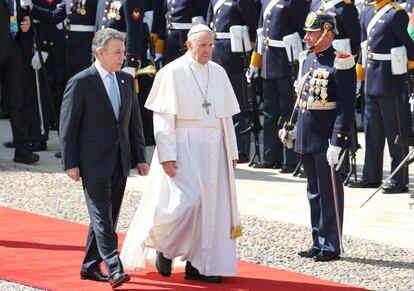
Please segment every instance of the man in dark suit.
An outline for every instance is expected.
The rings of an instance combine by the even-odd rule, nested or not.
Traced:
[[[61,109],[60,124],[60,137],[62,156],[65,171],[69,177],[76,181],[82,180],[86,201],[91,222],[89,229],[84,260],[81,269],[81,279],[86,279],[98,281],[108,281],[113,288],[120,286],[131,278],[123,272],[123,267],[118,255],[118,242],[115,230],[127,179],[131,165],[136,166],[140,175],[147,175],[148,167],[145,163],[145,147],[141,119],[131,75],[120,71],[125,58],[124,36],[121,32],[107,27],[97,32],[92,43],[92,50],[96,60],[92,66],[71,78],[67,84]],[[103,260],[109,273],[109,278],[101,272],[100,265]]]
[[[13,136],[13,141],[15,148],[14,162],[30,164],[37,162],[40,156],[32,153],[29,147],[29,132],[30,122],[27,112],[27,99],[24,93],[24,84],[23,57],[22,48],[26,43],[32,41],[28,32],[30,28],[30,21],[20,6],[19,1],[13,0],[0,0],[0,82],[2,85],[2,93],[4,92],[10,108],[10,120]]]

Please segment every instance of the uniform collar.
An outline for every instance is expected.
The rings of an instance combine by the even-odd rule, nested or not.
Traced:
[[[332,54],[334,54],[334,50],[332,46],[329,47],[325,50],[321,52],[320,51],[317,55],[315,52],[315,56],[318,58]]]
[[[380,3],[374,2],[375,11],[376,9],[377,11],[384,7],[386,5],[392,1],[390,0],[383,0],[379,2]]]

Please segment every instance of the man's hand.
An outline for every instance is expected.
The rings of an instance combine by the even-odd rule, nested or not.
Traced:
[[[65,172],[70,178],[76,182],[78,182],[80,179],[80,171],[78,167],[75,168],[67,169]]]
[[[30,18],[27,16],[25,16],[20,24],[21,30],[23,32],[27,32],[30,28],[31,24],[30,22]]]
[[[237,165],[237,161],[239,160],[232,160],[233,171],[234,170],[235,170]]]
[[[129,74],[134,78],[135,78],[136,73],[136,69],[133,67],[126,67],[122,68],[122,70],[123,71]]]
[[[259,77],[258,76],[258,68],[254,67],[255,66],[250,66],[248,70],[246,72],[246,77],[248,82],[250,83],[251,81],[251,79]]]
[[[148,175],[149,169],[148,165],[145,163],[139,163],[137,166],[137,170],[139,175],[141,176],[145,176]]]
[[[176,176],[176,161],[167,161],[162,163],[161,163],[164,170],[165,174],[172,178]]]
[[[20,0],[20,7],[21,5],[22,9],[26,9],[28,7],[31,9],[33,6],[32,0]]]
[[[296,127],[292,127],[294,128],[290,130],[286,130],[285,128],[280,129],[278,133],[279,134],[279,138],[283,144],[285,144],[288,149],[292,149],[294,145],[293,146],[293,142],[296,138]]]
[[[38,51],[36,51],[32,59],[31,63],[34,70],[39,70],[41,68],[41,64],[39,55]],[[48,56],[48,53],[43,51],[41,52],[43,60],[45,63]]]
[[[331,166],[338,164],[339,160],[339,156],[341,149],[341,147],[333,145],[330,144],[327,151],[326,156],[328,163]],[[336,167],[338,168],[340,165]]]

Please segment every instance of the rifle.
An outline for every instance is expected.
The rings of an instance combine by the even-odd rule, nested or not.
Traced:
[[[257,99],[257,94],[256,90],[257,82],[253,77],[249,82],[243,77],[242,80],[243,92],[246,97],[247,94],[247,100],[250,110],[244,111],[239,113],[240,116],[247,118],[249,122],[249,126],[244,130],[239,133],[243,136],[250,133],[253,134],[255,146],[255,153],[251,158],[248,165],[250,167],[254,165],[256,157],[259,163],[261,162],[260,149],[259,135],[262,128],[260,123],[259,112],[259,103]],[[245,49],[245,45],[242,37],[243,56],[244,68],[244,77],[249,67],[249,58],[248,54]]]

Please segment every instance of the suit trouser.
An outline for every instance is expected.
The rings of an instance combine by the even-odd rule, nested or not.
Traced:
[[[282,144],[278,137],[278,132],[283,126],[278,124],[280,116],[284,118],[284,120],[289,120],[292,112],[294,103],[293,96],[293,84],[291,78],[280,78],[278,79],[263,79],[262,83],[263,91],[263,102],[264,124],[263,132],[264,134],[264,154],[263,158],[266,162],[283,164],[285,166],[295,166],[297,163],[297,156],[293,149],[287,149],[287,147]]]
[[[86,244],[85,256],[82,265],[82,271],[95,271],[100,269],[100,264],[103,260],[110,276],[118,272],[123,272],[123,267],[118,254],[118,238],[116,232],[116,226],[121,206],[127,179],[123,174],[119,155],[116,169],[113,176],[100,178],[86,178],[82,177],[82,181],[88,210],[89,216],[91,221],[88,232]]]
[[[397,94],[389,96],[374,96],[366,94],[365,99],[364,123],[365,135],[365,142],[366,146],[363,173],[363,179],[372,182],[381,182],[383,177],[383,159],[385,139],[387,140],[391,162],[391,172],[394,171],[408,153],[408,148],[395,144],[394,142],[397,135],[405,137],[409,136],[409,105],[407,104],[407,98],[401,94]],[[408,168],[404,167],[392,178],[392,182],[402,185],[407,185],[408,181]]]
[[[236,115],[233,118],[235,129],[239,154],[246,154],[248,157],[250,153],[250,144],[251,134],[250,132],[242,136],[240,132],[248,128],[249,122],[248,118]],[[242,112],[249,110],[246,79],[243,73],[237,74],[230,74],[229,78],[236,96]]]
[[[312,248],[318,250],[340,253],[339,242],[334,205],[333,192],[330,168],[326,158],[326,151],[319,153],[302,154],[301,156],[304,167],[307,174],[307,194],[310,207],[313,243]],[[342,230],[344,203],[344,194],[342,182],[339,172],[335,172],[339,215],[341,228]]]
[[[28,151],[30,121],[28,117],[27,108],[27,99],[24,93],[25,82],[23,67],[23,59],[22,50],[18,43],[14,40],[9,40],[5,43],[0,44],[8,47],[4,58],[0,60],[0,75],[2,86],[2,93],[6,94],[3,97],[7,98],[10,112],[10,121],[13,137],[13,141],[17,151]]]

